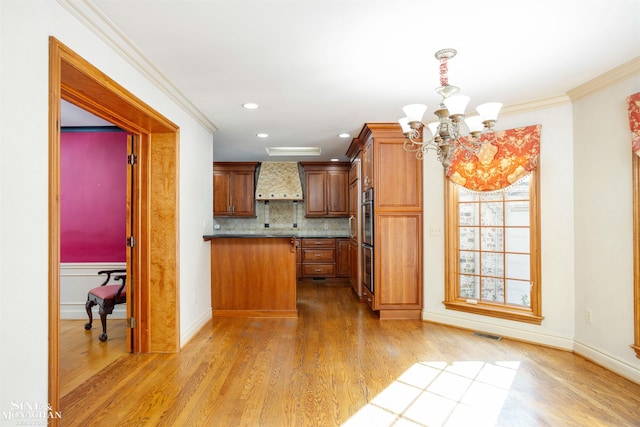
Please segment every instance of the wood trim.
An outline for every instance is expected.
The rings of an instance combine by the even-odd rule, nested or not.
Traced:
[[[531,281],[534,285],[532,287],[530,309],[495,304],[479,301],[475,304],[469,303],[458,297],[457,289],[459,265],[458,238],[457,232],[459,212],[457,203],[459,190],[456,184],[446,178],[445,183],[444,195],[445,213],[445,288],[443,305],[448,309],[527,323],[540,324],[544,318],[541,313],[542,305],[540,259],[541,261],[540,242],[540,215],[539,168],[532,172],[532,178],[530,186],[530,218],[531,230],[530,253],[531,259],[535,264],[531,271]]]
[[[177,133],[155,133],[151,135],[148,154],[150,157],[148,173],[145,180],[147,197],[144,202],[148,204],[148,227],[143,230],[141,238],[149,252],[149,277],[147,294],[149,299],[149,351],[156,353],[177,351],[180,345],[179,326],[179,289],[178,285],[179,245],[179,207],[178,164]]]
[[[134,267],[129,282],[137,297],[133,305],[138,323],[133,342],[134,352],[175,352],[179,350],[178,215],[178,144],[179,138],[178,127],[53,37],[49,38],[49,48],[49,228],[49,402],[54,410],[59,410],[59,314],[60,206],[59,176],[60,172],[60,100],[64,99],[104,119],[137,136],[138,164],[135,174],[137,187],[131,201],[134,212],[133,229],[138,241],[131,254]],[[53,426],[58,420],[52,419]],[[163,292],[159,292],[158,283]]]
[[[637,155],[632,154],[633,196],[633,264],[634,277],[633,281],[634,285],[633,299],[634,305],[634,342],[631,346],[635,353],[637,358],[640,358],[640,160]]]
[[[48,352],[48,402],[54,411],[60,411],[59,355],[59,330],[60,280],[59,267],[60,261],[60,124],[60,116],[61,56],[57,44],[50,39],[49,56],[49,174],[48,207],[49,209],[48,228],[49,261],[48,272],[49,291]],[[58,426],[60,421],[56,418],[51,418],[48,424],[52,426]]]

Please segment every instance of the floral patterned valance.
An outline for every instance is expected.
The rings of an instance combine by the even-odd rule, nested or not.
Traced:
[[[483,145],[479,153],[475,154],[470,153],[461,148],[457,148],[454,152],[451,164],[446,172],[446,176],[455,183],[473,191],[494,191],[506,188],[537,168],[540,146],[540,133],[541,125],[534,125],[525,127],[495,132],[495,140]],[[494,134],[480,136],[485,141]]]
[[[632,133],[632,147],[633,151],[636,155],[640,156],[640,92],[639,92],[632,95],[627,98],[628,104],[628,109],[629,123],[630,129]]]

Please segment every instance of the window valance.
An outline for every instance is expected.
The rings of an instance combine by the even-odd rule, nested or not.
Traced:
[[[632,95],[627,98],[628,104],[628,109],[629,123],[630,129],[632,133],[632,147],[633,151],[636,155],[640,156],[640,92],[639,92]]]
[[[455,183],[473,191],[494,191],[506,188],[537,168],[540,148],[540,133],[541,125],[530,126],[495,132],[495,141],[483,145],[480,151],[476,154],[470,153],[461,148],[456,148],[451,164],[446,172],[446,176]],[[483,135],[481,139],[487,140],[487,136]]]

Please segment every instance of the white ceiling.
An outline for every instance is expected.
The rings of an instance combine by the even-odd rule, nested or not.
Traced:
[[[269,160],[294,160],[286,158],[267,158],[265,146],[321,146],[322,156],[295,160],[325,160],[336,157],[342,160],[351,140],[337,138],[342,131],[356,137],[364,122],[393,122],[402,116],[402,105],[417,102],[430,105],[424,120],[428,122],[440,98],[432,91],[438,86],[438,61],[432,56],[437,49],[456,48],[459,54],[449,62],[449,81],[471,97],[470,109],[483,102],[497,101],[510,105],[558,96],[640,55],[640,0],[541,0],[524,2],[515,0],[379,1],[328,0],[194,1],[185,0],[86,0],[101,13],[218,129],[214,134],[214,159],[218,161]],[[251,111],[240,107],[245,102],[257,102],[261,108]],[[269,133],[269,139],[256,138],[258,132]]]

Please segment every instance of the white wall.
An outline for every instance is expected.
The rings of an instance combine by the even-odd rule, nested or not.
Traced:
[[[430,224],[443,225],[443,177],[438,162],[432,158],[425,161],[425,293],[423,319],[572,350],[640,384],[640,361],[629,346],[633,341],[633,289],[631,140],[627,116],[626,97],[640,90],[640,72],[621,82],[607,85],[570,103],[554,103],[551,107],[504,115],[498,122],[501,129],[538,124],[542,124],[540,165],[541,193],[541,230],[543,323],[538,326],[444,309],[443,236],[429,234]],[[591,312],[591,323],[586,318],[587,309]]]
[[[575,273],[576,287],[575,310],[575,329],[576,351],[640,382],[640,361],[629,346],[633,341],[633,244],[632,221],[632,163],[631,134],[628,121],[626,97],[640,91],[640,73],[634,77],[602,90],[574,101],[575,169]],[[586,319],[587,310],[592,311],[591,322]]]
[[[209,245],[201,239],[206,220],[211,217],[212,196],[211,181],[212,133],[181,108],[55,1],[1,0],[0,5],[0,189],[2,203],[0,211],[0,351],[0,425],[13,425],[20,420],[7,421],[2,418],[2,411],[11,410],[11,401],[47,404],[48,372],[48,58],[48,37],[54,36],[180,127],[180,202],[179,223],[180,267],[180,329],[182,345],[210,316]]]
[[[541,325],[534,325],[445,309],[442,303],[444,299],[444,249],[443,236],[429,235],[430,224],[443,224],[443,176],[442,167],[432,156],[425,164],[425,222],[426,226],[425,245],[425,279],[423,319],[496,334],[568,349],[572,348],[574,323],[573,308],[574,290],[573,257],[573,176],[571,106],[567,99],[561,105],[529,112],[502,115],[498,123],[500,129],[508,129],[523,126],[541,124],[540,172],[541,201],[542,313],[545,318]]]

